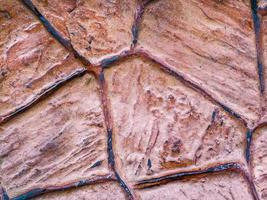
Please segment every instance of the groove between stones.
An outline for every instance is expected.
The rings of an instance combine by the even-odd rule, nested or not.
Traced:
[[[11,198],[9,198],[4,189],[1,189],[5,192],[2,192],[2,196],[3,200],[26,200],[31,199],[38,196],[48,193],[59,191],[63,191],[71,189],[85,186],[89,185],[96,184],[108,181],[114,181],[116,180],[114,176],[112,175],[108,175],[104,176],[101,176],[89,179],[83,179],[79,181],[70,183],[65,185],[59,186],[50,186],[43,188],[35,188],[29,191],[15,197]]]
[[[247,163],[251,162],[250,161],[250,156],[251,152],[250,152],[252,140],[253,131],[249,129],[248,128],[246,135],[246,144],[245,155]]]
[[[246,180],[250,188],[254,200],[259,200],[258,194],[257,193],[253,182],[251,179],[250,175],[246,172],[245,171],[239,163],[226,163],[224,164],[223,164],[211,167],[201,170],[191,171],[181,172],[155,178],[148,179],[139,181],[135,184],[135,188],[140,189],[142,189],[147,188],[166,183],[184,178],[206,174],[221,172],[226,171],[236,171],[242,174]]]
[[[257,63],[258,72],[259,82],[259,87],[261,94],[264,93],[265,89],[264,76],[263,67],[263,57],[262,38],[262,27],[261,20],[258,14],[258,9],[257,0],[251,0],[251,7],[252,17],[254,25],[255,39],[256,45]]]
[[[143,15],[146,2],[139,1],[139,5],[138,3],[136,11],[134,21],[132,28],[132,38],[133,36],[131,48],[134,48],[136,45],[138,40],[139,28],[142,18]]]
[[[103,69],[98,76],[99,83],[100,87],[101,98],[102,102],[102,106],[104,114],[106,126],[107,128],[107,144],[108,160],[109,166],[111,170],[115,173],[115,176],[121,187],[125,192],[126,193],[129,200],[135,199],[134,198],[134,196],[127,185],[126,184],[122,179],[116,169],[115,162],[115,158],[113,150],[113,138],[112,125],[112,121],[110,113],[110,109],[108,97],[107,92],[107,87],[104,76]]]
[[[76,58],[80,58],[78,59],[85,65],[90,65],[90,61],[76,51],[73,47],[70,40],[68,40],[62,37],[62,36],[51,24],[40,12],[35,6],[32,2],[31,0],[22,0],[22,1],[35,15],[42,23],[49,33],[60,43],[67,49],[73,53]]]
[[[15,111],[14,111],[2,116],[0,116],[0,124],[2,124],[10,120],[15,117],[19,114],[27,110],[40,101],[40,100],[45,98],[63,86],[70,81],[85,74],[86,70],[87,69],[82,68],[74,71],[74,72],[67,76],[57,81],[49,86],[43,89],[37,94],[28,102],[23,105],[22,105],[15,109]]]

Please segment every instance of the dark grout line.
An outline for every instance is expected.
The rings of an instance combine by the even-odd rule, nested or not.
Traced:
[[[85,186],[94,184],[101,183],[107,181],[115,181],[115,177],[114,179],[113,175],[107,175],[105,176],[101,176],[89,179],[84,179],[77,182],[75,182],[60,186],[52,186],[41,188],[36,188],[10,199],[11,200],[28,200],[48,193],[55,192],[63,191],[71,189]]]
[[[131,49],[135,48],[136,45],[138,41],[138,39],[140,28],[140,24],[141,24],[144,12],[146,6],[150,4],[150,3],[154,1],[155,0],[139,0],[136,9],[135,13],[134,20],[131,30],[132,34],[132,40]]]
[[[251,151],[250,153],[251,149],[251,145],[253,137],[253,131],[249,129],[248,128],[246,135],[246,142],[245,157],[248,164],[250,161],[250,157]]]
[[[107,91],[107,86],[106,84],[103,69],[98,76],[99,84],[100,86],[101,98],[105,121],[107,129],[107,137],[108,137],[107,141],[107,145],[108,161],[110,169],[115,173],[116,178],[124,192],[125,192],[129,200],[133,200],[134,198],[134,196],[127,185],[126,184],[122,179],[116,169],[115,158],[114,152],[113,149],[113,140],[112,121],[110,113],[109,103]]]
[[[114,64],[115,63],[121,61],[121,60],[130,56],[133,55],[134,51],[132,50],[126,50],[116,55],[111,56],[103,59],[100,61],[99,66],[101,66],[103,69],[108,68]]]
[[[181,178],[190,177],[196,175],[206,174],[211,173],[219,172],[227,170],[234,170],[239,169],[241,168],[239,164],[235,163],[228,163],[224,164],[213,167],[208,168],[203,170],[199,170],[183,172],[173,174],[160,177],[156,178],[153,178],[145,180],[138,181],[135,185],[138,188],[146,188],[147,185],[149,187],[161,184],[163,181],[164,183],[168,182],[183,179]]]
[[[0,116],[0,125],[7,122],[17,116],[21,113],[25,112],[27,110],[40,101],[40,100],[45,98],[72,80],[85,74],[86,70],[87,69],[82,68],[75,71],[71,74],[62,79],[58,80],[51,85],[45,88],[35,95],[31,101],[15,109],[16,110],[12,112],[2,116]]]
[[[201,170],[189,171],[176,173],[169,175],[167,175],[156,178],[147,179],[139,181],[135,184],[135,188],[138,189],[144,189],[149,188],[174,181],[180,180],[184,178],[189,178],[195,176],[209,174],[221,172],[226,171],[236,171],[242,174],[243,177],[245,178],[248,185],[251,191],[254,200],[259,200],[259,198],[254,184],[250,176],[247,172],[245,172],[241,165],[238,163],[226,163],[224,164],[218,165],[216,166]]]
[[[113,152],[112,139],[112,130],[108,129],[110,130],[107,130],[108,134],[108,162],[112,169],[114,170],[115,168],[115,159],[114,159],[115,157]]]
[[[256,125],[252,130],[252,132],[254,132],[259,129],[265,127],[263,126],[267,126],[267,121],[263,121],[265,122],[262,122],[258,124],[257,123],[257,127]]]
[[[22,1],[35,15],[42,23],[48,32],[60,43],[67,49],[73,53],[75,57],[79,59],[84,65],[89,65],[91,64],[90,61],[76,51],[73,47],[70,41],[70,40],[65,39],[52,25],[41,13],[32,2],[31,0],[22,0]]]
[[[142,19],[142,17],[143,15],[146,2],[139,1],[139,2],[136,9],[134,20],[131,31],[132,33],[132,46],[130,47],[134,48],[136,45],[138,41],[139,31],[140,26]]]
[[[123,180],[121,178],[117,172],[115,170],[115,175],[120,185],[126,193],[129,200],[133,200],[134,198],[134,197],[130,190]]]
[[[262,33],[261,20],[258,14],[258,9],[257,0],[252,0],[250,1],[251,5],[251,9],[253,22],[254,26],[255,38],[256,45],[257,63],[258,72],[259,82],[259,87],[261,94],[264,93],[265,89],[264,74],[263,67],[264,69],[263,62],[263,57],[262,38]]]
[[[107,68],[108,67],[119,60],[120,56],[119,55],[116,55],[112,56],[108,58],[106,58],[100,61],[100,65],[104,68]]]
[[[32,2],[31,0],[23,0],[23,3],[36,15],[43,24],[49,33],[59,42],[66,48],[69,50],[72,50],[72,46],[70,41],[62,37],[61,35],[51,24],[40,12],[35,6]]]

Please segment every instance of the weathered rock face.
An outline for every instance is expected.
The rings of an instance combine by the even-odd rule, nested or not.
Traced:
[[[98,1],[89,0],[0,0],[0,200],[17,199],[137,199],[211,199],[263,200],[267,198],[266,123],[266,93],[264,89],[266,69],[267,21],[264,16],[267,11],[267,3],[250,0],[105,0]]]

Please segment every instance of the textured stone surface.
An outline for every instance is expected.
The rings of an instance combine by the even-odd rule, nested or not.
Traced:
[[[140,29],[139,44],[140,46],[156,55],[171,65],[174,70],[179,72],[202,87],[216,98],[223,102],[252,122],[255,122],[258,118],[259,99],[258,80],[255,58],[255,43],[253,27],[251,16],[249,0],[242,1],[230,0],[224,1],[208,0],[198,1],[194,0],[184,1],[178,0],[174,1],[170,0],[153,2],[146,8]]]
[[[29,199],[34,196],[38,199],[138,199],[248,199],[263,200],[267,198],[266,164],[266,92],[263,88],[266,77],[267,39],[266,35],[267,21],[265,15],[265,1],[260,2],[258,11],[256,0],[101,0],[0,0],[0,199]]]
[[[267,66],[267,36],[266,37],[267,31],[267,16],[265,16],[261,19],[263,19],[262,27],[263,31],[262,29],[263,34],[262,38],[263,44],[262,43],[263,57],[263,62],[264,66]],[[262,121],[267,121],[267,108],[266,110],[267,102],[267,96],[265,92],[265,94],[262,103]],[[262,70],[264,70],[264,75],[266,78],[267,73],[267,69],[266,67]],[[267,85],[267,81],[265,77],[265,86]]]
[[[52,24],[64,37],[64,38],[69,39],[69,33],[66,24],[70,18],[70,13],[75,9],[77,4],[76,0],[56,0],[58,1],[52,0],[33,0],[34,5],[39,9],[39,10]]]
[[[75,49],[83,55],[88,58],[93,62],[97,61],[104,56],[111,54],[117,53],[130,47],[132,39],[131,32],[131,27],[133,23],[134,19],[134,14],[136,6],[135,0],[130,1],[126,0],[112,1],[102,0],[100,1],[90,0],[88,1],[79,1],[77,7],[71,14],[71,20],[69,21],[67,26],[70,34],[70,37]]]
[[[143,176],[151,175],[162,173],[167,170],[189,168],[193,166],[201,167],[210,165],[217,162],[243,161],[244,146],[246,129],[237,121],[233,119],[221,109],[210,102],[198,93],[186,87],[181,81],[161,70],[159,65],[145,59],[137,58],[131,58],[107,70],[105,75],[108,83],[108,88],[114,126],[116,156],[129,180],[135,180]]]
[[[267,131],[266,127],[257,131],[253,139],[254,139],[254,143],[252,147],[252,163],[253,175],[255,179],[256,185],[256,187],[260,195],[261,199],[266,199],[267,197],[267,167],[266,169],[267,163],[267,145],[266,141],[267,137]]]
[[[31,101],[36,94],[53,83],[65,77],[80,66],[79,62],[75,61],[68,51],[67,51],[46,31],[37,18],[34,17],[29,10],[25,8],[22,4],[15,0],[7,1],[3,0],[0,1],[1,9],[5,13],[0,15],[0,99],[0,117],[8,114],[27,102]]]
[[[52,20],[56,28],[66,37],[71,39],[74,49],[90,60],[91,62],[95,63],[108,54],[115,54],[130,48],[132,40],[131,29],[134,19],[135,10],[138,2],[135,0],[130,1],[126,0],[118,0],[114,1],[102,0],[98,1],[92,0],[84,0],[74,1],[72,0],[55,2],[50,0],[44,1],[36,0],[35,3],[40,10],[47,18]]]
[[[91,75],[87,75],[82,78],[71,82],[63,88],[56,92],[46,100],[38,104],[29,111],[17,118],[2,126],[0,130],[0,156],[1,160],[0,169],[0,181],[5,187],[8,193],[12,196],[33,188],[67,183],[92,176],[108,174],[106,158],[107,159],[104,121],[95,79]],[[96,162],[100,162],[100,166],[93,167]]]

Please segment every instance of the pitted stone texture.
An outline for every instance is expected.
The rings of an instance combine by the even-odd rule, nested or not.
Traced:
[[[73,190],[64,192],[56,192],[49,194],[44,195],[34,199],[37,200],[68,200],[66,199],[75,200],[105,200],[121,200],[126,199],[121,188],[120,187],[118,183],[114,182],[106,182],[108,183],[104,183],[93,185],[88,186]]]
[[[187,87],[181,82],[174,77],[161,70],[159,65],[144,59],[138,58],[130,58],[114,67],[106,70],[105,75],[107,82],[113,120],[114,141],[115,157],[120,170],[125,173],[128,180],[132,181],[143,177],[147,178],[151,175],[160,174],[174,170],[183,170],[196,167],[200,168],[220,163],[233,161],[244,162],[244,150],[246,129],[237,121],[233,119],[221,109],[206,99],[200,94]]]
[[[80,64],[76,62],[72,56],[56,41],[50,35],[41,24],[20,1],[11,0],[9,1],[1,0],[0,3],[0,84],[0,118],[14,111],[23,104],[25,104],[33,99],[35,95],[43,89],[73,72]]]
[[[131,28],[134,21],[135,10],[137,5],[136,0],[114,0],[116,1],[101,0],[97,1],[93,0],[88,0],[84,1],[78,1],[76,9],[71,13],[71,17],[67,25],[72,44],[77,51],[94,63],[97,63],[101,58],[115,54],[130,48],[132,40]]]
[[[266,144],[267,136],[267,127],[265,127],[261,129],[254,133],[253,138],[253,142],[251,150],[252,150],[252,156],[251,154],[252,160],[252,164],[253,178],[255,182],[256,188],[259,194],[260,199],[263,200],[267,198],[267,167],[266,169],[267,163],[267,142]]]
[[[172,182],[165,185],[161,185],[160,187],[155,187],[142,190],[139,191],[142,200],[151,200],[149,199],[160,200],[162,199],[169,200],[177,199],[182,200],[190,200],[188,199],[197,200],[205,200],[209,199],[224,200],[228,199],[241,200],[254,200],[250,193],[249,187],[243,177],[238,174],[232,173],[224,174],[211,175],[193,179],[189,179]]]
[[[204,89],[218,100],[242,115],[248,122],[251,127],[259,117],[259,94],[255,43],[255,39],[251,14],[250,1],[246,0],[242,1],[230,0],[216,1],[218,0],[190,0],[186,1],[178,0],[167,0],[165,1],[157,1],[150,3],[145,10],[139,32],[139,47],[151,52],[167,63],[175,70]]]
[[[0,181],[2,186],[7,190],[8,194],[12,197],[33,188],[55,185],[60,185],[79,180],[79,179],[93,177],[99,175],[105,175],[109,173],[107,168],[106,135],[106,131],[102,109],[98,93],[99,89],[93,76],[87,75],[69,83],[58,91],[52,94],[52,96],[33,107],[28,111],[0,127]],[[100,165],[94,165],[100,162]]]

